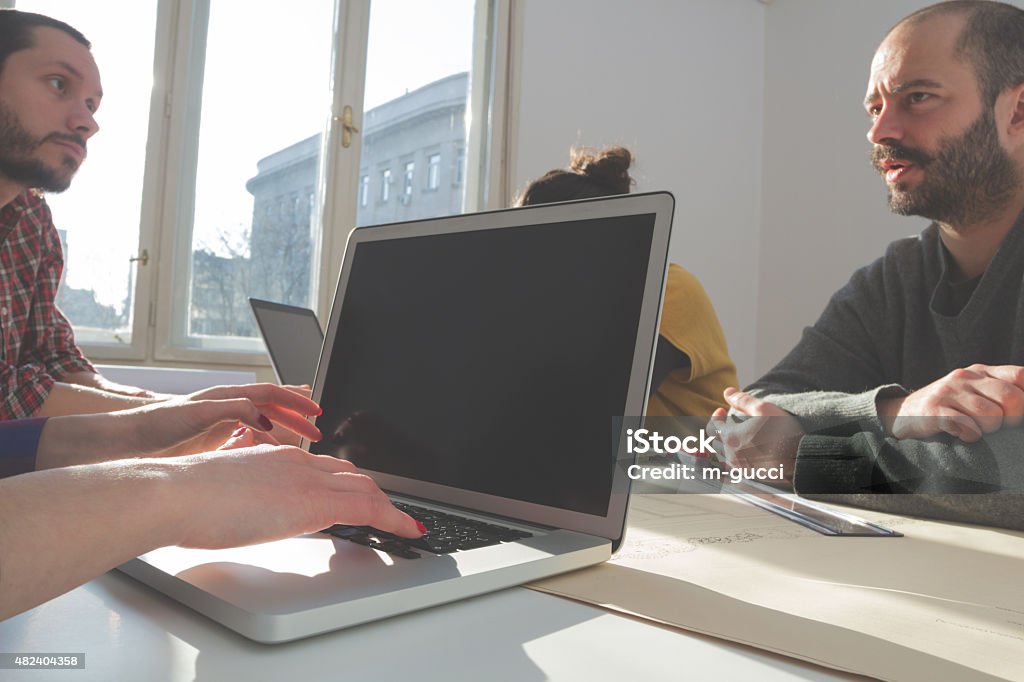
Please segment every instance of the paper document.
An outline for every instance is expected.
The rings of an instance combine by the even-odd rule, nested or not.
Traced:
[[[904,538],[838,538],[822,535],[727,495],[639,495],[632,500],[625,544],[609,563],[531,584],[534,588],[836,668],[887,680],[1024,680],[1024,533],[913,519],[857,510],[857,514],[905,534]]]

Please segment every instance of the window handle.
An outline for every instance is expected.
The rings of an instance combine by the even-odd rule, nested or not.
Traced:
[[[139,255],[129,259],[129,262],[137,262],[143,267],[148,265],[149,259],[149,254],[147,249],[143,249]]]
[[[334,116],[333,120],[342,124],[342,146],[346,148],[350,147],[352,142],[352,134],[360,132],[357,126],[353,126],[352,111],[352,106],[346,105],[343,109],[342,117]]]

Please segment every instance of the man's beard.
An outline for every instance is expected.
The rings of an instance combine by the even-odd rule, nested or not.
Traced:
[[[904,190],[899,182],[889,186],[889,206],[892,211],[901,215],[918,215],[955,227],[965,228],[994,217],[1006,206],[1020,187],[1021,178],[1015,163],[999,143],[993,112],[986,110],[958,137],[941,139],[937,154],[931,155],[923,151],[896,144],[876,146],[872,152],[872,165],[885,177],[882,161],[899,159],[914,163],[924,171],[925,175],[916,189]]]
[[[67,140],[81,145],[85,150],[85,140],[78,135],[53,132],[41,138],[35,138],[23,127],[15,114],[0,101],[0,176],[27,187],[53,192],[61,192],[68,188],[78,164],[71,156],[65,156],[61,168],[52,168],[33,156],[44,143],[54,140]]]

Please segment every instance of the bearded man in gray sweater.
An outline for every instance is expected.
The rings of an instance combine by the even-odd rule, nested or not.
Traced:
[[[872,60],[865,106],[873,122],[867,137],[873,145],[872,162],[885,179],[893,212],[926,217],[934,221],[920,236],[892,243],[883,257],[855,273],[793,350],[776,367],[744,391],[725,391],[733,416],[770,418],[723,423],[724,410],[716,414],[735,466],[759,466],[782,463],[796,491],[886,510],[1021,528],[1024,524],[1024,233],[1024,11],[1003,3],[967,1],[937,4],[910,15],[889,32]],[[878,495],[873,493],[919,493],[912,495]]]

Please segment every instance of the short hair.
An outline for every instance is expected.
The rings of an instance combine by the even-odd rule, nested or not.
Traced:
[[[63,31],[90,50],[92,46],[81,32],[66,23],[44,15],[11,9],[0,9],[0,71],[2,71],[7,59],[12,53],[33,47],[36,43],[33,29],[39,27],[50,27]]]
[[[951,0],[926,7],[909,15],[897,24],[890,32],[903,25],[912,25],[934,16],[959,14],[967,18],[955,45],[956,56],[966,56],[974,68],[983,100],[991,107],[999,96],[1008,89],[1024,83],[1024,10],[1006,3],[989,0]]]
[[[515,206],[524,206],[591,198],[629,193],[634,182],[628,171],[633,157],[629,150],[620,146],[613,146],[596,152],[586,148],[573,148],[570,152],[570,164],[568,169],[554,169],[530,183],[517,198]]]

